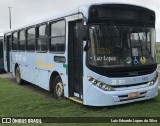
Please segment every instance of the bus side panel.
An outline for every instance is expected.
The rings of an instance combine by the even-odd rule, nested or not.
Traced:
[[[13,59],[12,64],[12,72],[14,76],[15,74],[16,65],[17,63],[20,68],[21,73],[21,77],[22,79],[27,81],[33,83],[33,72],[31,71],[31,67],[30,63],[31,59],[28,58],[28,55],[30,55],[25,52],[12,52],[12,61]]]
[[[26,62],[25,66],[26,68],[26,72],[28,75],[27,74],[26,78],[29,82],[34,84],[35,82],[34,72],[33,63],[33,57],[35,54],[35,52],[26,52]]]
[[[66,58],[66,53],[62,54],[58,54],[48,53],[46,62],[50,67],[45,68],[49,71],[48,74],[48,79],[49,80],[44,82],[47,82],[43,84],[47,84],[48,81],[48,89],[49,89],[49,83],[51,76],[53,72],[58,72],[58,73],[61,77],[62,81],[64,85],[64,96],[67,97],[68,97],[68,85],[67,87],[68,83],[67,82],[68,78],[67,67],[65,66],[67,66],[66,62],[68,61],[61,63],[63,62],[55,62],[54,57],[62,57],[66,59],[64,60],[68,60]]]
[[[49,90],[49,81],[48,77],[49,79],[48,71],[45,70],[41,70],[40,75],[40,81],[42,81],[38,84],[40,84],[40,87],[45,88],[43,89]]]
[[[32,58],[32,63],[34,71],[34,75],[35,85],[36,85],[43,88],[47,90],[49,90],[49,77],[48,73],[49,75],[49,70],[51,70],[47,67],[52,66],[50,62],[47,60],[46,61],[48,53],[35,53],[34,56],[33,60]]]
[[[23,71],[22,75],[23,73],[22,77],[23,79],[29,82],[34,84],[35,80],[34,74],[33,63],[33,55],[35,55],[35,53],[33,52],[26,52],[23,56],[22,60],[23,58],[23,69],[22,73]]]
[[[68,79],[67,72],[67,67],[63,67],[65,66],[64,64],[66,63],[60,63],[54,62],[54,57],[55,55],[51,53],[44,53],[26,52],[12,52],[12,61],[13,59],[12,66],[12,71],[14,76],[15,74],[15,65],[18,64],[20,68],[21,73],[21,77],[22,79],[32,83],[44,89],[49,90],[49,83],[52,72],[57,71],[59,74],[62,73],[61,77],[63,82],[65,86],[64,87],[65,96],[68,96],[68,90],[67,85],[66,87],[68,81],[66,80]],[[58,54],[55,56],[61,56],[66,57],[65,54]]]

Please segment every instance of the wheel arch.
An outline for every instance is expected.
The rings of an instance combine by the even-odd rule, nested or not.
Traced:
[[[61,77],[59,73],[57,71],[53,71],[50,77],[49,84],[49,91],[54,92],[54,83],[52,82],[54,82],[56,77],[59,76]],[[62,78],[61,79],[62,81]]]
[[[16,75],[16,71],[17,67],[19,67],[18,63],[16,63],[14,69],[14,75]]]

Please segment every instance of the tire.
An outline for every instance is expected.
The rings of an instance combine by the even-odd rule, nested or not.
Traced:
[[[54,80],[54,97],[57,99],[63,99],[64,97],[64,89],[62,81],[60,76],[56,76],[56,78]]]
[[[21,85],[22,83],[21,75],[20,70],[20,68],[18,66],[16,69],[16,80],[17,84]]]

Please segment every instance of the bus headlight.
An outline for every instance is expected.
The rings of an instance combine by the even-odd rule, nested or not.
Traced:
[[[157,76],[152,80],[147,83],[150,87],[151,86],[154,85],[157,80],[158,76]]]
[[[88,82],[89,80],[92,84],[105,91],[114,91],[114,90],[111,86],[97,80],[91,77],[88,77]]]

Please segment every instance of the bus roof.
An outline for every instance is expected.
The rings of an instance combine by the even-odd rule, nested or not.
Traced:
[[[7,33],[21,29],[31,26],[32,26],[46,22],[53,21],[57,19],[61,19],[61,18],[76,14],[81,13],[83,13],[83,15],[87,20],[88,18],[88,11],[90,7],[90,6],[95,5],[100,5],[111,4],[115,4],[128,5],[141,7],[149,10],[154,11],[150,9],[143,6],[139,5],[124,3],[89,3],[91,4],[87,4],[81,5],[74,9],[70,11],[63,13],[65,12],[61,13],[57,13],[56,15],[51,15],[53,16],[46,17],[42,19],[42,18],[32,22],[28,23],[25,24],[18,27],[12,29],[8,31],[5,31],[4,34]]]

